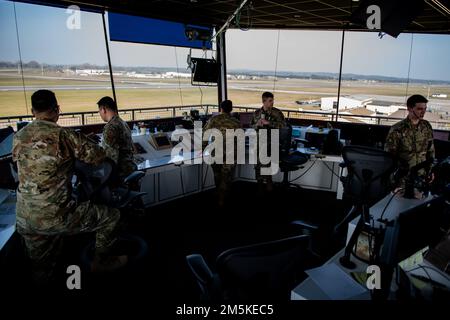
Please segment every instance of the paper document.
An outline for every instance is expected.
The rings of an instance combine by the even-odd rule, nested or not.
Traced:
[[[324,293],[332,300],[341,300],[352,299],[353,297],[361,295],[369,290],[359,284],[334,263],[330,263],[317,268],[312,269],[305,271],[309,276]]]

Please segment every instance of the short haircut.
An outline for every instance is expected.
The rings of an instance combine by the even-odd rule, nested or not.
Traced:
[[[415,95],[410,96],[407,100],[407,106],[408,108],[412,108],[415,107],[416,103],[428,103],[428,101],[424,96],[415,94],[417,95]]]
[[[273,100],[274,96],[271,92],[264,92],[262,95],[262,99],[265,100],[268,98],[272,98]]]
[[[118,112],[117,104],[116,103],[111,97],[107,96],[106,96],[102,98],[97,102],[99,108],[102,107],[104,107],[114,112]]]
[[[222,111],[226,113],[230,113],[231,112],[233,108],[232,101],[230,100],[225,100],[221,102],[220,107]]]
[[[38,113],[50,111],[54,110],[58,105],[55,94],[52,91],[48,90],[39,90],[35,92],[34,92],[32,96],[31,97],[32,109],[36,112]]]

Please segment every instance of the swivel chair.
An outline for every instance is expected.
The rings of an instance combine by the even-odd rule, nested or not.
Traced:
[[[76,160],[75,165],[75,174],[77,181],[74,190],[74,197],[77,202],[92,201],[93,203],[104,204],[114,208],[123,209],[130,205],[134,201],[146,194],[144,193],[131,190],[130,185],[136,184],[145,174],[143,171],[135,171],[117,184],[115,180],[115,164],[111,161],[106,161],[97,166],[92,166],[80,161]]]
[[[145,193],[130,190],[130,186],[135,184],[146,174],[141,171],[136,171],[127,176],[118,187],[113,177],[115,164],[111,161],[106,161],[97,166],[92,166],[76,160],[75,169],[75,173],[77,180],[74,196],[77,202],[81,202],[90,200],[94,203],[106,205],[121,210],[122,215],[127,210],[133,210],[137,202]],[[147,254],[148,248],[147,243],[142,239],[136,235],[128,233],[121,233],[118,238],[119,242],[115,251],[116,255],[129,254],[129,260],[128,267],[135,264]],[[86,269],[90,269],[90,265],[93,258],[95,243],[91,242],[81,251],[81,260],[82,266]]]
[[[361,146],[347,146],[342,148],[342,153],[344,162],[340,164],[340,168],[347,168],[348,174],[340,178],[344,187],[344,197],[352,202],[352,207],[343,220],[334,227],[328,230],[324,230],[319,234],[318,230],[322,228],[318,224],[310,221],[296,220],[290,223],[293,225],[301,228],[304,234],[309,234],[312,236],[311,247],[311,251],[321,256],[330,248],[321,248],[317,242],[319,238],[334,239],[347,224],[361,214],[361,218],[346,248],[344,257],[342,257],[341,263],[347,267],[352,266],[350,256],[361,232],[369,222],[369,208],[388,194],[391,190],[391,175],[395,169],[395,162],[393,156],[389,153],[382,150]]]
[[[309,156],[296,150],[297,141],[292,142],[292,126],[288,125],[280,129],[279,130],[280,152],[280,170],[283,174],[283,179],[281,183],[282,187],[288,188],[291,186],[298,188],[300,188],[300,186],[290,182],[289,179],[289,172],[298,170],[309,160]],[[295,146],[295,149],[292,147]]]
[[[391,176],[395,169],[395,160],[392,154],[382,150],[361,146],[347,146],[343,148],[343,157],[344,163],[340,166],[347,168],[348,175],[341,178],[344,185],[344,196],[350,199],[353,205],[346,217],[335,227],[335,234],[344,226],[358,216],[360,217],[355,229],[345,249],[345,254],[340,260],[341,264],[349,269],[354,268],[354,264],[350,260],[350,256],[361,232],[370,225],[369,208],[388,194],[392,190]]]
[[[210,269],[201,255],[193,254],[186,257],[188,265],[196,281],[200,288],[202,301],[244,300],[287,301],[291,290],[306,277],[304,271],[316,265],[314,258],[308,250],[309,237],[303,235],[262,243],[230,249],[223,252],[217,257],[215,265],[215,273]]]

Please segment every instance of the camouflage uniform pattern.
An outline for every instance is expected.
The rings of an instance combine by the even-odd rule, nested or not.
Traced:
[[[115,115],[105,126],[103,130],[103,136],[102,147],[106,150],[106,155],[116,163],[118,167],[118,175],[122,178],[124,178],[136,170],[137,167],[133,159],[134,150],[131,131],[127,123],[121,119],[118,115]]]
[[[271,109],[266,111],[263,107],[257,110],[256,110],[254,114],[251,122],[251,126],[255,129],[279,129],[285,127],[287,123],[283,114],[280,110],[274,107],[270,108]],[[255,167],[255,176],[258,183],[272,183],[272,175],[261,175],[261,168],[263,165],[259,163]],[[271,123],[270,124],[262,127],[259,127],[257,124],[259,120],[263,118]],[[270,147],[270,141],[268,141],[266,146]],[[268,139],[270,139],[270,135],[268,132]]]
[[[392,126],[386,139],[385,150],[395,155],[399,162],[399,167],[403,172],[407,172],[412,167],[430,158],[434,158],[433,131],[429,122],[425,120],[421,119],[415,127],[408,117]],[[419,171],[419,175],[425,175],[426,170]],[[403,181],[397,181],[397,183],[403,183]]]
[[[214,174],[214,178],[217,190],[219,194],[223,194],[227,193],[231,186],[232,181],[234,176],[235,164],[225,164],[225,154],[226,150],[225,145],[226,129],[238,129],[241,127],[240,122],[229,114],[225,113],[222,113],[213,117],[208,121],[203,130],[205,131],[209,129],[216,129],[220,130],[223,136],[224,140],[224,164],[213,164],[212,167]],[[236,151],[234,154],[236,155]]]
[[[88,231],[97,231],[96,246],[99,254],[106,253],[115,241],[115,231],[120,215],[119,210],[84,202],[77,206],[72,197],[72,186],[71,182],[76,158],[86,163],[96,165],[102,162],[106,156],[102,148],[94,144],[84,136],[70,129],[60,127],[54,122],[43,120],[35,120],[15,134],[13,145],[13,159],[17,162],[19,182],[16,211],[18,232],[23,236],[29,255],[32,261],[34,276],[40,279],[50,277],[58,249],[59,238],[64,235]]]
[[[270,124],[269,125],[264,127],[265,128],[270,129],[268,128],[273,129],[273,128],[278,129],[282,128],[286,126],[286,121],[284,116],[282,112],[278,109],[274,107],[270,108],[271,109],[266,111],[263,107],[257,110],[256,110],[254,114],[252,119],[251,124],[254,129],[258,129],[263,127],[257,127],[257,122],[264,117],[264,119],[270,122]]]

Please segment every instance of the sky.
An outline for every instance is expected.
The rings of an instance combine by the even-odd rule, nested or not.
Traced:
[[[227,46],[227,70],[246,69],[252,70],[312,72],[339,72],[339,63],[342,32],[336,31],[268,30],[253,30],[245,31],[229,29],[226,34]],[[396,39],[386,35],[380,40],[377,33],[345,32],[343,73],[400,77],[407,77],[409,59],[411,51],[411,64],[410,77],[418,79],[450,81],[450,35],[402,34]],[[15,3],[16,9],[21,52],[23,61],[35,60],[41,63],[56,64],[74,64],[89,63],[99,65],[106,65],[107,61],[101,14],[80,12],[80,29],[70,30],[65,26],[70,14],[63,8],[54,8],[21,3]],[[189,49],[153,45],[110,42],[112,65],[130,66],[173,67],[179,66],[180,71],[186,70],[186,60]],[[0,0],[0,61],[15,61],[19,60],[13,2]],[[204,54],[200,50],[193,50],[193,56],[199,57]],[[209,51],[206,56],[210,57],[214,54]]]

